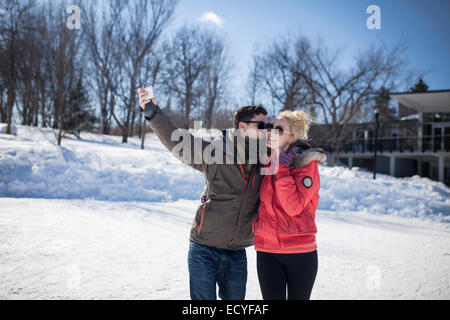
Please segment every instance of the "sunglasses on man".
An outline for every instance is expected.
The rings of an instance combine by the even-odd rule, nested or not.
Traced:
[[[250,123],[257,123],[258,125],[258,130],[261,130],[266,129],[269,131],[273,129],[278,130],[280,135],[283,135],[285,131],[281,126],[276,126],[274,127],[272,123],[267,123],[260,121],[252,121],[248,120],[250,121],[243,121],[241,122]],[[285,133],[289,133],[289,134],[291,133],[287,132]]]
[[[248,123],[254,123],[258,124],[258,130],[261,130],[266,129],[266,123],[262,121],[253,121],[247,120],[249,121],[243,121],[241,122]]]

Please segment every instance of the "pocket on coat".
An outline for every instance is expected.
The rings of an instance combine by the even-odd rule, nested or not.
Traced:
[[[201,227],[199,234],[199,238],[207,239],[226,240],[231,238],[233,234],[236,227],[236,222],[237,214],[239,209],[237,206],[230,204],[231,205],[211,202],[206,206]]]
[[[314,234],[318,231],[316,229],[314,216],[310,212],[305,211],[295,216],[290,216],[286,214],[280,214],[278,218],[278,231],[283,234],[296,235],[305,234],[303,235]]]

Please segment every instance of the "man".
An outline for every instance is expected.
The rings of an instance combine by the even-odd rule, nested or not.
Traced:
[[[202,201],[197,210],[190,233],[190,242],[188,256],[188,262],[190,281],[190,295],[193,300],[203,299],[216,300],[216,282],[219,287],[219,297],[223,299],[243,300],[245,296],[247,277],[247,261],[245,248],[253,245],[252,223],[258,212],[260,184],[263,178],[260,171],[261,161],[252,164],[250,151],[251,141],[266,139],[265,130],[267,111],[261,106],[245,106],[236,110],[233,120],[233,130],[226,130],[213,142],[204,141],[185,132],[178,135],[187,140],[182,151],[177,151],[180,140],[172,141],[172,134],[178,130],[160,109],[155,98],[149,99],[147,91],[138,88],[140,109],[156,134],[165,146],[184,162],[203,173],[206,179],[205,189],[202,195]],[[217,159],[227,158],[223,161],[210,162],[204,155],[207,151]]]

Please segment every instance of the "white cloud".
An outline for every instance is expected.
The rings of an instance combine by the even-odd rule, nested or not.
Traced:
[[[223,21],[218,15],[213,12],[207,12],[200,17],[200,21],[205,22],[211,22],[216,24],[219,26],[221,26],[223,22]]]

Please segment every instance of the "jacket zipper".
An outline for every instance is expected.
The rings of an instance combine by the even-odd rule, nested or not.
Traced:
[[[255,169],[253,167],[250,175],[252,175],[252,188],[254,187],[255,171],[254,173]],[[242,165],[240,164],[239,164],[245,183],[246,187],[248,182],[245,177],[245,176]],[[239,221],[239,219],[241,207],[240,205],[238,209],[239,210],[237,216],[237,224]]]
[[[245,185],[247,185],[247,178],[246,180],[244,170],[241,164],[239,164],[241,171],[243,177],[245,182]]]
[[[198,234],[199,236],[201,229],[204,216],[205,208],[206,210],[206,204],[203,209],[200,223],[198,230],[197,236]]]

